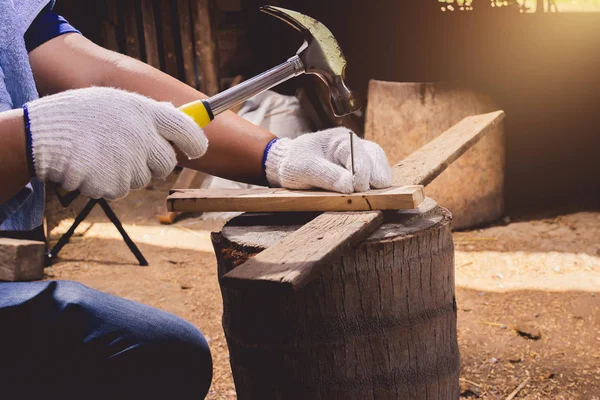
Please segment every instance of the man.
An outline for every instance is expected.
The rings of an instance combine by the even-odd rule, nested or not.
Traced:
[[[350,172],[350,150],[347,130],[339,128],[282,140],[228,111],[203,130],[175,107],[205,96],[145,64],[94,45],[52,11],[53,2],[46,0],[0,0],[0,209],[1,230],[26,231],[40,227],[43,210],[43,182],[50,181],[90,197],[116,199],[147,185],[152,177],[165,178],[177,164],[233,180],[289,188],[321,188],[347,193],[391,185],[391,172],[384,152],[376,144],[355,138],[355,175]],[[72,282],[37,282],[33,283],[0,283],[0,397],[8,399],[50,398],[71,399],[173,399],[202,398],[208,391],[212,374],[211,358],[207,343],[197,328],[177,317],[146,306],[104,294]]]

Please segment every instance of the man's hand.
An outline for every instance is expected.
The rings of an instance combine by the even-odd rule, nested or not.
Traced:
[[[33,163],[36,174],[39,178],[57,183],[67,190],[79,190],[82,194],[94,198],[116,199],[124,196],[132,189],[138,189],[147,185],[152,177],[166,178],[176,165],[176,154],[169,141],[191,159],[198,158],[204,155],[208,146],[208,141],[203,131],[190,118],[179,111],[170,103],[159,102],[140,95],[112,88],[88,88],[68,91],[33,101],[24,107],[26,120],[31,136]]]
[[[294,189],[302,189],[319,188],[344,193],[361,192],[373,188],[384,188],[392,185],[392,175],[386,155],[378,144],[361,139],[354,135],[354,177],[352,171],[350,131],[345,128],[335,128],[327,130],[303,135],[295,139],[280,139],[275,142],[266,150],[265,165],[266,175],[270,185]]]

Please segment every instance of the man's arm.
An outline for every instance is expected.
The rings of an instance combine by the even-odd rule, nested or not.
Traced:
[[[30,53],[30,59],[35,79],[41,94],[50,94],[70,89],[98,86],[115,87],[142,94],[160,101],[168,101],[179,106],[206,96],[185,84],[141,62],[120,54],[101,48],[79,34],[67,34],[55,38],[38,47]],[[218,117],[204,129],[210,144],[206,155],[199,159],[189,160],[180,153],[178,157],[181,165],[233,180],[251,183],[265,184],[262,169],[262,159],[265,146],[276,136],[230,112],[226,112]]]
[[[25,132],[23,114],[23,110],[14,110],[0,113],[0,140],[3,144],[0,147],[0,173],[0,204],[4,203],[8,200],[26,185],[31,179],[31,177],[27,163]]]

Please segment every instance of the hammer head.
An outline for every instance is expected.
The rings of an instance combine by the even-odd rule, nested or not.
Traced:
[[[335,115],[339,117],[356,112],[361,108],[360,101],[345,84],[345,76],[346,60],[336,39],[327,27],[313,18],[294,11],[272,6],[263,6],[260,11],[276,17],[290,25],[303,34],[305,41],[297,53],[304,65],[305,73],[317,75],[325,82],[329,89],[331,106]]]

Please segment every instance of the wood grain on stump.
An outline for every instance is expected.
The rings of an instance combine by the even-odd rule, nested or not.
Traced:
[[[369,97],[365,128],[365,138],[377,142],[385,150],[391,164],[396,164],[468,116],[491,112],[499,109],[489,96],[467,88],[445,83],[407,83],[374,81],[369,83]],[[454,219],[453,228],[465,228],[495,221],[504,214],[505,139],[503,124],[499,124],[477,144],[449,167],[426,188],[426,194],[451,211]]]
[[[221,286],[224,305],[223,324],[230,353],[232,370],[239,399],[459,399],[459,357],[456,332],[456,310],[454,292],[454,250],[451,233],[451,215],[428,198],[418,209],[386,214],[386,221],[378,231],[345,254],[298,293],[279,293],[267,290],[232,289]],[[264,249],[276,243],[317,214],[244,215],[229,222],[221,232],[213,235],[220,277]]]

